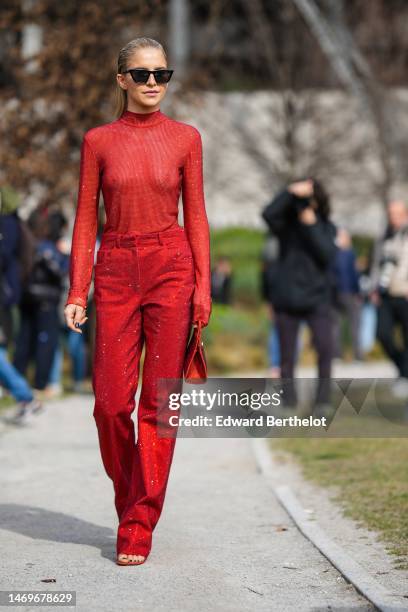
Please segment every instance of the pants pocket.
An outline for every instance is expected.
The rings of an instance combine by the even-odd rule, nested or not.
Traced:
[[[190,245],[187,239],[175,241],[174,242],[166,243],[165,247],[169,255],[172,260],[184,259],[189,260],[193,260],[193,257]]]

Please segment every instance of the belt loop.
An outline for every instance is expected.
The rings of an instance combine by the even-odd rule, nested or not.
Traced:
[[[162,237],[161,232],[158,232],[157,235],[157,239],[158,237],[159,244],[163,245],[164,243]]]
[[[115,238],[115,244],[114,242],[115,247],[120,248],[121,244],[121,236],[119,235],[118,234]]]

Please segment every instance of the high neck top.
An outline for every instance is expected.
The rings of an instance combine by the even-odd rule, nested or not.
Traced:
[[[158,110],[146,113],[142,113],[125,110],[119,118],[119,121],[135,127],[144,127],[153,126],[158,124],[165,120],[168,117],[158,109]]]
[[[90,129],[84,134],[81,151],[77,205],[72,238],[70,265],[70,288],[66,304],[70,303],[85,307],[93,271],[98,223],[98,208],[101,191],[107,219],[102,233],[141,234],[162,231],[179,226],[179,199],[182,194],[184,226],[194,259],[195,277],[195,289],[193,299],[193,320],[208,321],[211,309],[211,275],[209,227],[204,201],[202,143],[200,132],[193,126],[170,117],[159,110],[148,113],[141,113],[125,110],[117,120]]]

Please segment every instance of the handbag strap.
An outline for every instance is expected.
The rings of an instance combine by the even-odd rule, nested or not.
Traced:
[[[197,330],[198,336],[198,341],[199,345],[203,345],[202,338],[202,321],[200,320],[198,320]]]
[[[201,339],[202,325],[202,321],[200,320],[198,320],[196,325],[197,333],[197,339],[199,344],[201,344]],[[194,329],[193,327],[193,331],[194,333]]]

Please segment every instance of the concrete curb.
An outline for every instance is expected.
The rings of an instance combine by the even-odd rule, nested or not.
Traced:
[[[408,604],[401,602],[400,598],[394,595],[378,582],[340,546],[328,537],[326,533],[319,527],[314,518],[310,517],[296,497],[290,486],[286,485],[275,486],[273,479],[274,470],[271,457],[271,453],[266,438],[252,439],[252,446],[258,469],[265,477],[277,498],[303,535],[308,539],[357,590],[381,612],[408,612]]]

